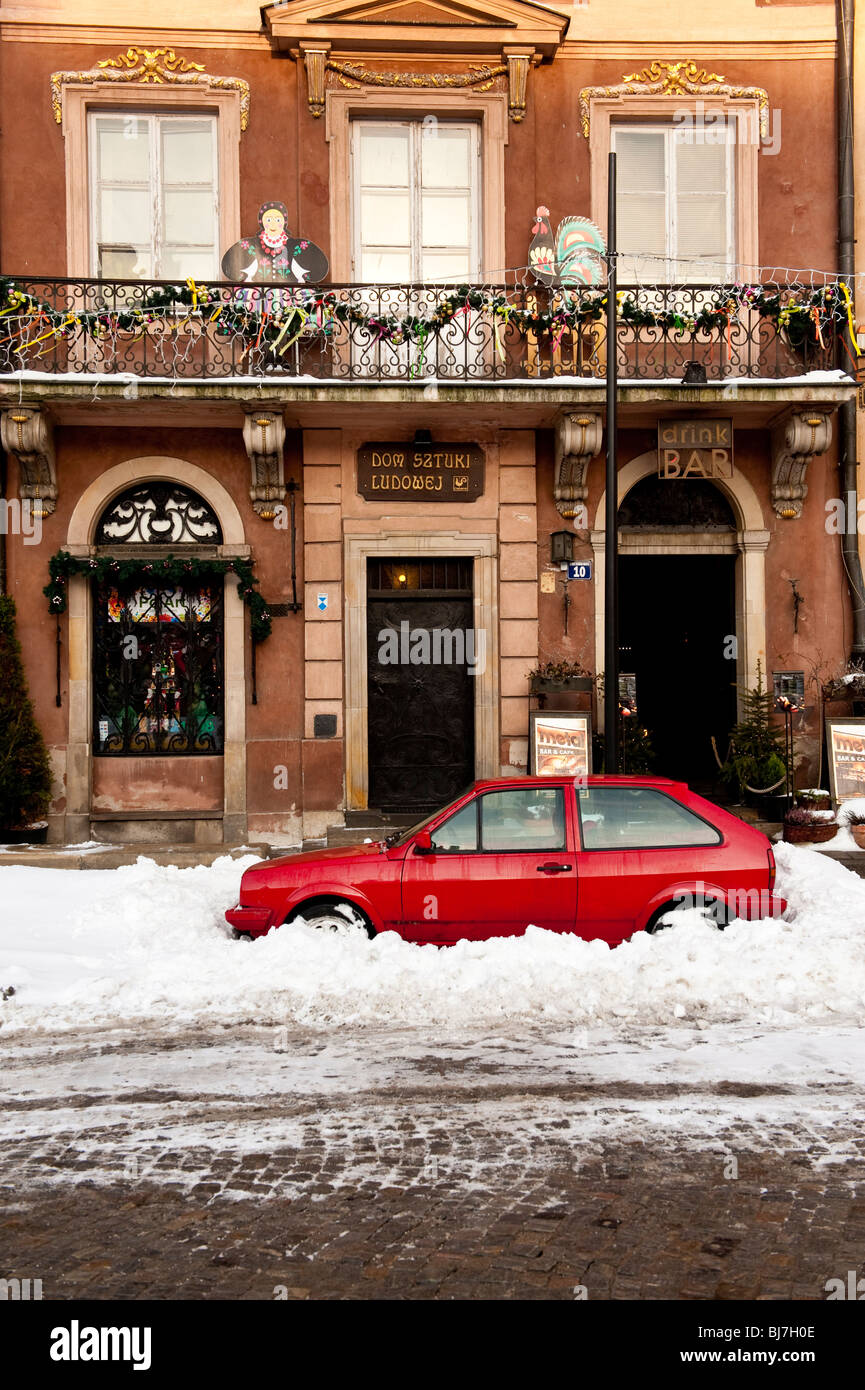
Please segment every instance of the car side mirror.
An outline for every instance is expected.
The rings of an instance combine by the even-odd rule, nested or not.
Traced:
[[[414,849],[414,854],[427,854],[432,852],[432,845],[431,836],[429,831],[424,830],[419,832],[415,838]]]

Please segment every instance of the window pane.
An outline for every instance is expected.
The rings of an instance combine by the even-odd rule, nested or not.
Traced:
[[[477,818],[476,803],[473,801],[459,811],[440,826],[432,835],[432,844],[436,851],[445,853],[477,851]]]
[[[101,245],[98,249],[98,273],[102,278],[123,280],[132,279],[153,279],[152,260],[149,248],[137,248],[129,246],[109,246]]]
[[[188,121],[169,118],[161,122],[163,164],[162,175],[164,184],[189,183],[213,185],[213,159],[212,126],[209,121]]]
[[[723,192],[726,187],[727,152],[725,131],[719,131],[709,128],[701,133],[704,143],[698,144],[692,139],[686,143],[677,141],[675,146],[676,156],[678,189],[679,193]],[[717,138],[723,139],[723,144],[707,143]]]
[[[422,257],[421,277],[425,280],[443,280],[463,282],[471,277],[473,273],[470,263],[469,251],[430,252],[425,250]]]
[[[615,849],[699,846],[720,843],[721,837],[716,830],[670,797],[660,792],[643,788],[609,787],[578,788],[577,795],[581,819],[583,846],[587,849]]]
[[[698,198],[691,196],[679,199],[677,211],[678,223],[678,256],[683,257],[708,257],[717,260],[726,256],[727,246],[726,199],[724,195],[711,195]]]
[[[452,195],[424,193],[422,200],[422,241],[424,248],[453,247],[468,246],[470,239],[470,215],[468,198],[463,194]]]
[[[667,203],[665,195],[642,194],[631,195],[618,192],[617,197],[617,228],[619,248],[622,252],[642,252],[648,255],[662,256],[666,254],[666,233]]]
[[[565,845],[565,822],[563,792],[561,788],[538,788],[533,786],[523,789],[514,789],[486,794],[481,799],[481,840],[484,851],[520,851],[527,852],[563,849]]]
[[[409,183],[409,128],[382,126],[377,128],[363,127],[360,132],[360,177],[362,185],[369,185],[407,188]]]
[[[149,126],[146,121],[133,117],[100,117],[97,121],[97,167],[100,180],[111,181],[146,183],[149,179],[150,159]]]
[[[471,135],[469,131],[452,128],[443,123],[422,125],[422,180],[424,188],[468,188],[471,183],[470,167]]]
[[[209,251],[193,250],[185,248],[166,247],[161,257],[159,278],[168,279],[186,279],[191,277],[200,280],[212,279],[216,273],[214,252]]]
[[[364,244],[388,247],[408,246],[410,242],[410,215],[408,194],[398,193],[364,192],[361,196],[361,239]]]
[[[663,191],[665,187],[665,134],[661,131],[651,132],[616,128],[614,149],[617,155],[617,188],[619,192]]]
[[[149,245],[151,238],[152,216],[152,200],[149,191],[129,188],[102,188],[100,203],[100,242],[104,245]]]
[[[165,190],[164,197],[163,232],[166,241],[177,244],[208,245],[212,243],[214,235],[214,209],[212,191],[176,190]]]
[[[361,257],[360,276],[362,282],[371,284],[380,283],[403,283],[411,280],[411,263],[409,250],[374,250],[364,249]]]

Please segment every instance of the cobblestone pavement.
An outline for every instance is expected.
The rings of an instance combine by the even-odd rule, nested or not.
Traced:
[[[759,1037],[740,1043],[744,1058],[724,1080],[693,1069],[698,1037],[640,1036],[615,1050],[539,1029],[530,1036],[426,1041],[416,1033],[268,1030],[248,1028],[168,1035],[115,1032],[5,1040],[0,1161],[0,1277],[41,1278],[44,1298],[287,1298],[824,1299],[826,1280],[865,1272],[865,1137],[860,1133],[861,1091],[848,1076],[814,1067],[807,1082],[797,1066],[746,1079],[761,1054]],[[809,1047],[805,1034],[790,1049]]]

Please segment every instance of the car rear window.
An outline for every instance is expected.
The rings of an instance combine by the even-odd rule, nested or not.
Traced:
[[[650,788],[591,786],[577,789],[583,847],[587,850],[598,850],[701,846],[721,843],[722,837],[716,828],[665,793]]]

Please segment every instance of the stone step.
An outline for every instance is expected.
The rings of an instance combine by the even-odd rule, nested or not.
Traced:
[[[265,859],[284,853],[284,850],[259,843],[241,846],[205,846],[185,845],[174,847],[158,842],[123,846],[105,843],[86,849],[58,845],[24,846],[0,850],[0,867],[21,866],[74,870],[109,869],[135,864],[139,857],[149,859],[162,866],[172,865],[183,868],[212,864],[216,859],[226,856],[236,859],[253,854]]]

